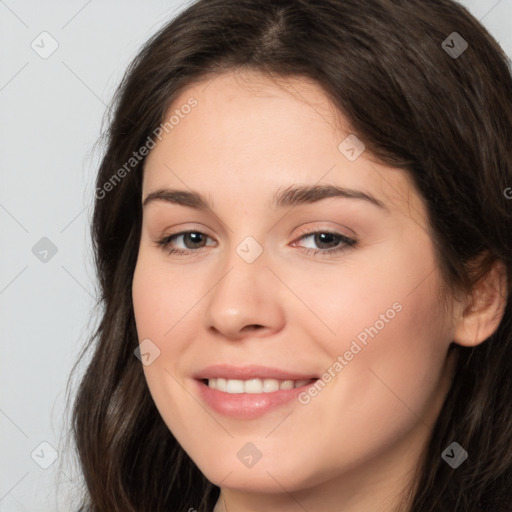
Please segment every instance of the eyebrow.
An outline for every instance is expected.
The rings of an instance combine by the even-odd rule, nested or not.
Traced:
[[[273,197],[270,206],[274,208],[281,208],[314,203],[323,199],[334,197],[363,200],[380,208],[388,210],[384,203],[368,193],[358,190],[346,188],[334,185],[313,185],[311,186],[291,186],[276,192]],[[162,201],[174,204],[185,206],[201,210],[213,209],[210,201],[205,197],[197,192],[162,188],[148,194],[143,201],[143,207],[155,201]]]

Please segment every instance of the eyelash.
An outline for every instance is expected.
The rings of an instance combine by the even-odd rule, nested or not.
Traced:
[[[297,240],[300,240],[316,234],[325,234],[332,235],[338,238],[343,244],[335,248],[325,249],[302,248],[304,252],[309,255],[314,255],[321,253],[325,256],[330,256],[355,247],[358,243],[357,240],[348,237],[339,233],[326,230],[318,230],[316,231],[302,233]],[[165,250],[170,254],[185,255],[196,252],[204,247],[196,249],[179,249],[173,248],[169,249],[169,246],[172,240],[180,236],[192,233],[208,236],[199,231],[184,231],[172,235],[166,236],[156,242],[157,246]]]

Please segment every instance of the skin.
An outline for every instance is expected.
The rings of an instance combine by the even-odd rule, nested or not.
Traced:
[[[207,478],[222,489],[216,511],[324,511],[365,512],[395,510],[400,495],[408,488],[453,376],[454,361],[446,356],[451,341],[473,345],[492,331],[499,316],[490,314],[494,322],[464,316],[465,303],[448,296],[442,304],[442,289],[424,204],[406,172],[376,163],[366,151],[352,163],[337,148],[350,132],[350,126],[335,110],[318,86],[297,77],[277,82],[263,75],[231,72],[187,88],[172,104],[168,115],[194,97],[198,105],[158,142],[145,161],[142,199],[161,187],[199,192],[212,201],[211,209],[201,210],[157,200],[145,205],[139,253],[133,281],[133,302],[139,341],[149,338],[160,350],[160,356],[143,369],[150,391],[164,422]],[[210,364],[265,365],[322,376],[343,355],[360,332],[371,326],[397,302],[402,308],[306,406],[295,400],[254,420],[228,418],[208,408],[196,393],[191,375]],[[276,190],[295,185],[333,184],[366,192],[383,203],[384,209],[362,199],[333,197],[291,208],[272,208],[267,205]],[[305,248],[323,249],[344,244],[336,239],[325,246],[307,232],[335,232],[357,239],[357,244],[332,255],[305,253]],[[190,238],[177,237],[170,247],[196,251],[187,255],[172,254],[156,244],[160,238],[186,230],[205,234],[195,246]],[[264,251],[253,263],[246,263],[235,250],[246,236],[252,236]],[[249,441],[263,454],[257,464],[248,469],[237,457],[238,451]]]

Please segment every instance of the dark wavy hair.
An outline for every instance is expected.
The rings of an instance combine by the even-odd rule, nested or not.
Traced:
[[[458,2],[444,0],[199,0],[184,10],[146,43],[129,67],[117,91],[105,135],[106,149],[99,168],[92,226],[93,247],[100,288],[101,318],[72,372],[88,353],[90,357],[74,398],[71,431],[85,485],[80,510],[99,512],[211,511],[219,495],[219,488],[207,480],[175,439],[160,416],[148,390],[140,361],[133,355],[138,343],[131,294],[132,281],[140,239],[142,214],[141,201],[144,157],[120,174],[120,168],[140,149],[163,121],[172,101],[187,87],[231,70],[253,70],[271,77],[304,77],[319,85],[376,161],[408,171],[426,205],[439,268],[447,289],[468,291],[499,260],[506,266],[508,290],[512,281],[512,202],[506,192],[512,184],[512,82],[510,62],[494,38]],[[411,512],[499,512],[512,511],[512,306],[509,296],[501,323],[489,339],[475,347],[450,346],[458,355],[454,378],[418,468],[417,484],[410,492],[408,507]],[[443,451],[455,439],[469,454],[469,460],[454,470],[440,458]],[[454,48],[453,32],[457,32],[469,45],[461,55],[450,53],[443,42]]]

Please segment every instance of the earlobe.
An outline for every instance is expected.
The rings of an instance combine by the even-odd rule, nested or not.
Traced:
[[[453,341],[460,345],[469,347],[476,346],[490,337],[497,329],[503,316],[507,301],[508,291],[506,266],[500,261],[496,261],[490,271],[475,285],[468,304],[463,309],[456,323]]]

